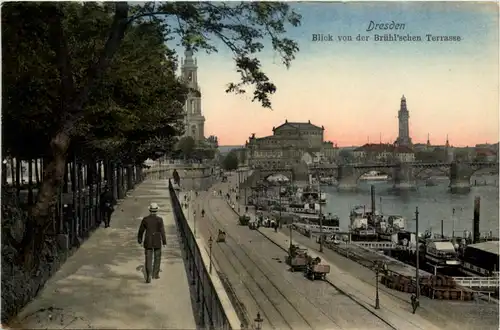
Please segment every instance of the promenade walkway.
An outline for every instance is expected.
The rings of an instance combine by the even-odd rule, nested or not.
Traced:
[[[118,205],[111,221],[111,228],[99,228],[46,284],[43,290],[34,301],[27,305],[17,318],[23,328],[40,329],[81,329],[85,328],[144,329],[195,329],[196,325],[187,278],[179,244],[175,222],[170,203],[167,180],[147,180],[128,193],[128,197]],[[163,249],[160,279],[154,280],[149,284],[145,284],[143,248],[137,243],[137,231],[142,217],[148,214],[148,205],[152,202],[157,202],[160,208],[159,214],[164,220],[167,238],[167,247]]]

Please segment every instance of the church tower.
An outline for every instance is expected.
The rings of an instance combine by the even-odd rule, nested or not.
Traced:
[[[184,136],[191,136],[195,141],[197,143],[204,141],[204,125],[205,119],[202,113],[201,106],[201,95],[197,80],[197,62],[193,57],[193,51],[188,48],[185,52],[185,57],[181,63],[181,76],[191,90],[188,94],[185,106],[185,132]]]
[[[403,95],[401,99],[400,109],[398,113],[399,127],[399,132],[398,137],[395,143],[400,146],[406,146],[411,147],[412,143],[409,132],[409,113],[407,109],[405,96]]]

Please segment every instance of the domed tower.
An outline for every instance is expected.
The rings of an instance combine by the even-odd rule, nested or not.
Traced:
[[[406,103],[406,99],[404,94],[401,99],[400,108],[398,112],[399,130],[398,139],[397,137],[396,144],[399,146],[404,146],[411,147],[412,143],[409,132],[409,114]]]
[[[182,78],[190,89],[185,106],[185,136],[190,136],[198,143],[204,140],[204,125],[205,119],[202,113],[201,104],[201,95],[197,80],[197,61],[193,57],[193,52],[190,48],[185,51],[185,57],[181,64],[181,74]]]

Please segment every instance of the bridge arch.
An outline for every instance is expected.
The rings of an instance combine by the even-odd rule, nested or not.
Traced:
[[[483,166],[473,166],[471,169],[469,180],[470,184],[474,184],[474,181],[478,179],[476,175],[482,172],[485,174],[492,173],[493,173],[498,175],[499,171],[498,165],[494,166],[490,165],[487,165]],[[498,180],[497,178],[497,182],[498,184]]]
[[[448,167],[443,166],[441,167],[428,167],[414,168],[413,173],[414,178],[417,179],[427,179],[431,177],[433,175],[421,175],[430,172],[430,174],[435,174],[437,173],[445,175],[449,177],[450,175],[450,168]]]

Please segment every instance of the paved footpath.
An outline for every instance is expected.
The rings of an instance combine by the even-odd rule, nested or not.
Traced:
[[[80,329],[84,328],[133,329],[196,329],[196,324],[192,306],[189,286],[177,235],[177,231],[170,203],[167,180],[147,180],[128,193],[128,197],[117,206],[111,221],[111,228],[99,228],[46,284],[43,290],[34,301],[27,305],[17,318],[23,328],[40,329]],[[163,249],[160,279],[154,280],[149,284],[145,284],[143,248],[137,243],[137,232],[141,219],[148,214],[148,205],[152,202],[157,202],[160,208],[159,214],[164,220],[167,238],[167,247]]]

